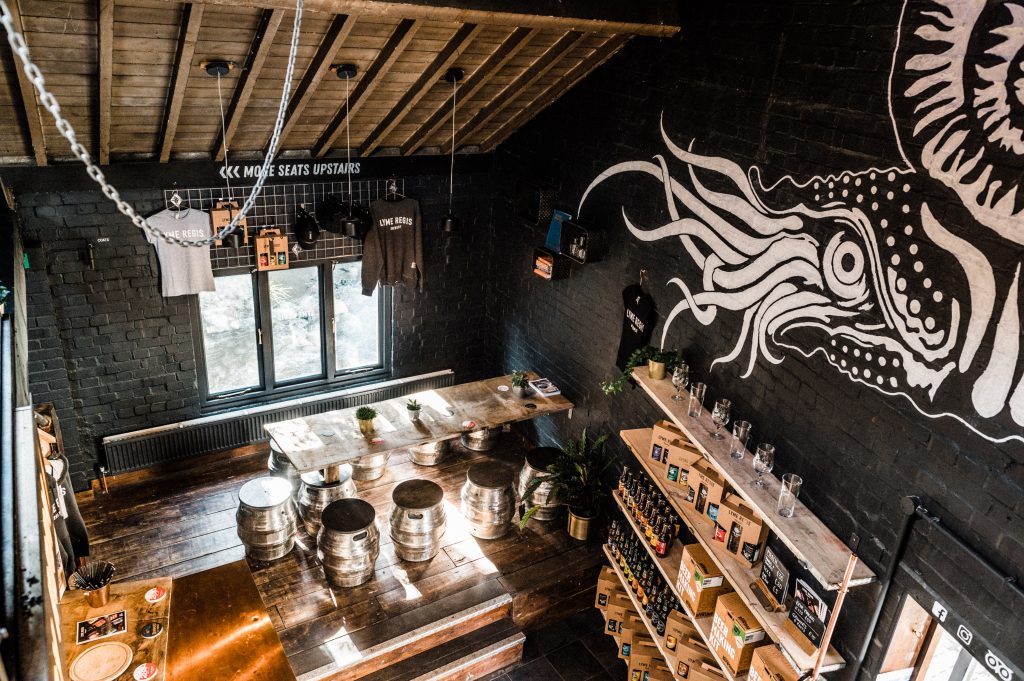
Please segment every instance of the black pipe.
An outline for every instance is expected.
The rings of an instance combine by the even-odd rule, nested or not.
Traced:
[[[875,603],[869,623],[868,630],[856,659],[853,673],[850,678],[856,681],[862,668],[880,619],[885,602],[895,576],[895,571],[901,560],[905,550],[913,523],[922,509],[919,498],[912,496],[906,496],[901,499],[900,506],[903,516],[897,536],[897,541],[885,571],[881,584],[881,591]]]

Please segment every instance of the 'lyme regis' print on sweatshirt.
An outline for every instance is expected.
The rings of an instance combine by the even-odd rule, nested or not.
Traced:
[[[422,235],[420,210],[418,200],[405,198],[398,201],[377,200],[370,204],[371,228],[364,241],[362,275],[362,293],[370,297],[377,284],[417,286],[421,292],[424,285]]]

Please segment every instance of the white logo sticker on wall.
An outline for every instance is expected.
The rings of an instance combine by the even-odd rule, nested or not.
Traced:
[[[973,633],[962,624],[958,626],[956,634],[959,639],[966,645],[970,645],[973,640]]]
[[[998,657],[991,651],[991,650],[987,650],[985,657],[985,663],[999,681],[1012,681],[1014,675],[1012,670]]]
[[[621,174],[646,174],[661,184],[642,209],[656,224],[640,225],[635,207],[620,209],[627,230],[642,242],[666,241],[681,246],[686,271],[668,281],[680,298],[666,319],[662,342],[680,313],[707,327],[726,314],[739,323],[730,333],[732,346],[711,363],[738,363],[746,379],[761,361],[779,365],[787,355],[819,356],[846,379],[906,402],[926,417],[954,419],[991,442],[1024,441],[1024,354],[1021,347],[1020,251],[1024,238],[1024,136],[1024,126],[1011,115],[1010,92],[1022,92],[1009,66],[1024,45],[1024,4],[961,0],[907,0],[901,16],[889,85],[889,109],[904,167],[872,168],[797,179],[788,175],[766,187],[757,166],[745,169],[728,159],[694,152],[695,141],[678,145],[661,124],[661,135],[667,154],[615,164],[593,179],[580,200],[579,212],[598,186]],[[993,46],[984,51],[970,46],[980,42]],[[930,206],[927,198],[948,197]]]
[[[932,608],[932,613],[939,621],[944,623],[948,615],[947,609],[941,604],[937,601],[934,601]]]

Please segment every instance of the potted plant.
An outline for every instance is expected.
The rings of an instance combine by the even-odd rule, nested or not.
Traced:
[[[376,410],[368,406],[362,406],[357,409],[355,414],[360,430],[363,435],[371,435],[374,431],[373,421],[377,414]]]
[[[651,378],[657,380],[663,379],[681,363],[682,359],[678,352],[649,346],[634,351],[629,358],[622,374],[613,381],[603,382],[601,386],[603,392],[608,395],[613,395],[621,392],[630,379],[635,368],[644,364],[648,364],[648,373]]]
[[[421,411],[421,406],[416,399],[409,399],[407,402],[407,409],[408,415],[411,421],[416,422],[420,421]]]
[[[579,438],[569,442],[547,469],[547,475],[532,477],[524,491],[523,498],[528,498],[542,483],[549,482],[553,484],[547,502],[565,504],[569,510],[568,531],[571,537],[581,540],[588,539],[591,527],[600,509],[600,502],[608,492],[601,479],[613,461],[612,457],[604,448],[609,435],[603,435],[595,439],[589,438],[585,428]],[[522,513],[519,529],[523,529],[540,507],[535,506]]]
[[[511,379],[512,387],[512,391],[515,396],[521,398],[527,395],[529,390],[529,385],[526,372],[521,370],[512,371]]]

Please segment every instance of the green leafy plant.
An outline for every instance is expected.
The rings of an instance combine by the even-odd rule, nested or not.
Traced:
[[[356,419],[362,421],[369,421],[374,419],[377,415],[377,411],[369,406],[362,406],[357,409],[355,413]]]
[[[521,370],[511,372],[511,382],[513,387],[525,388],[528,384],[528,380],[526,372]]]
[[[416,399],[409,399],[407,402],[407,409],[411,411],[419,411],[421,408],[421,406]]]
[[[602,499],[609,493],[602,481],[603,475],[613,463],[613,456],[604,448],[608,438],[607,434],[592,439],[585,428],[579,438],[568,443],[548,468],[545,475],[534,476],[529,480],[522,496],[525,501],[543,484],[550,482],[552,486],[547,502],[551,504],[564,504],[578,516],[591,517],[597,514]],[[541,507],[536,504],[522,512],[519,526],[521,531]]]
[[[612,395],[620,393],[632,377],[633,369],[652,361],[666,363],[666,370],[670,373],[683,361],[679,353],[673,350],[666,350],[652,346],[648,346],[634,351],[629,358],[622,374],[612,381],[602,382],[601,389],[607,395]]]

